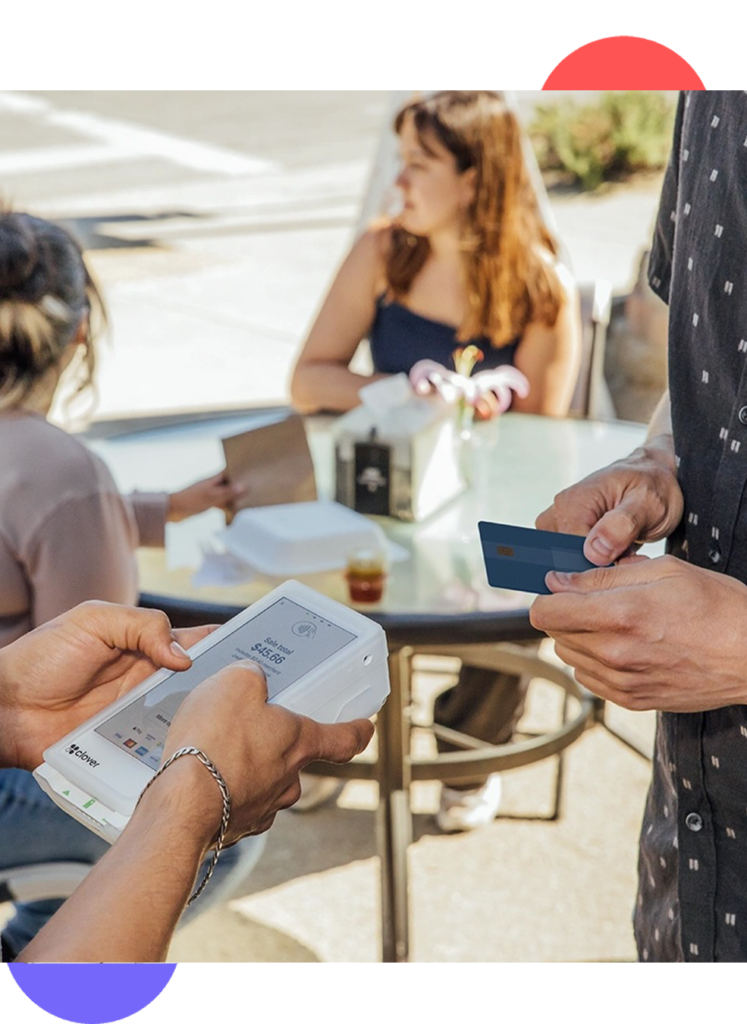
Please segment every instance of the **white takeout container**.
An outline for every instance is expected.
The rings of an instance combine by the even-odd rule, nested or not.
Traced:
[[[230,553],[263,573],[273,576],[285,576],[343,569],[353,549],[364,547],[388,550],[387,540],[380,527],[362,515],[336,502],[321,500],[239,510],[229,527],[221,533],[221,538]]]

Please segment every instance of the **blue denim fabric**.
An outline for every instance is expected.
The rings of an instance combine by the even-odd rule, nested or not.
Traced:
[[[55,861],[71,861],[95,864],[109,848],[108,844],[64,812],[43,792],[29,772],[13,769],[0,771],[0,871]],[[204,892],[180,919],[180,927],[208,908],[227,899],[255,865],[264,847],[265,839],[265,835],[248,838],[222,852],[212,878]],[[15,904],[15,915],[3,929],[2,938],[12,951],[19,953],[65,901],[56,899]]]

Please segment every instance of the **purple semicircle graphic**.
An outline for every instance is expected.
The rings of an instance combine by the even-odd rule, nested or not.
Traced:
[[[108,1024],[136,1013],[155,999],[169,982],[176,968],[176,964],[26,964],[9,964],[11,975],[27,997],[48,1013],[75,1024]]]

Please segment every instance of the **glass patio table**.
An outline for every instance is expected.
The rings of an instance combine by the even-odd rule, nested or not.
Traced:
[[[481,519],[530,527],[556,493],[591,472],[631,452],[646,436],[642,424],[538,417],[512,413],[499,420],[475,425],[468,453],[469,488],[425,521],[413,524],[377,517],[388,538],[405,550],[408,557],[392,564],[381,603],[353,606],[378,621],[386,631],[390,650],[391,696],[377,719],[377,759],[343,766],[323,765],[313,767],[319,774],[375,779],[379,784],[377,839],[382,869],[382,959],[408,959],[407,848],[411,838],[410,781],[428,778],[463,782],[478,781],[489,771],[516,767],[559,752],[582,733],[593,710],[589,695],[579,689],[570,673],[510,647],[510,643],[541,637],[528,620],[532,595],[493,589],[487,584],[477,527]],[[566,694],[561,728],[549,738],[489,748],[474,741],[459,752],[423,761],[409,757],[410,662],[414,647],[431,652],[475,650],[474,664],[493,664],[485,653],[508,641],[501,667],[531,672],[561,686]],[[82,438],[106,460],[121,490],[175,490],[225,467],[220,439],[283,417],[289,411],[283,407],[94,424]],[[281,582],[260,574],[243,583],[200,586],[192,579],[205,549],[225,525],[222,513],[212,510],[182,523],[167,526],[167,549],[139,549],[138,556],[143,605],[164,608],[175,625],[225,621]],[[307,417],[305,421],[320,497],[333,497],[334,456],[331,432],[334,416]],[[305,583],[343,603],[350,603],[342,570],[298,577]],[[573,718],[566,718],[567,696],[575,697],[581,711]]]

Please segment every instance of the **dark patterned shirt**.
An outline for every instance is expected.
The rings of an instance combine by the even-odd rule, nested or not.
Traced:
[[[664,185],[649,270],[650,284],[670,306],[669,373],[675,454],[685,503],[683,519],[669,549],[690,562],[747,582],[747,212],[747,94],[743,92],[694,92],[680,96],[673,149]],[[654,771],[642,830],[635,930],[641,960],[747,961],[747,707],[739,705],[701,713],[659,713]],[[720,632],[707,622],[692,622],[692,629]],[[703,688],[708,688],[707,669],[704,665]]]

